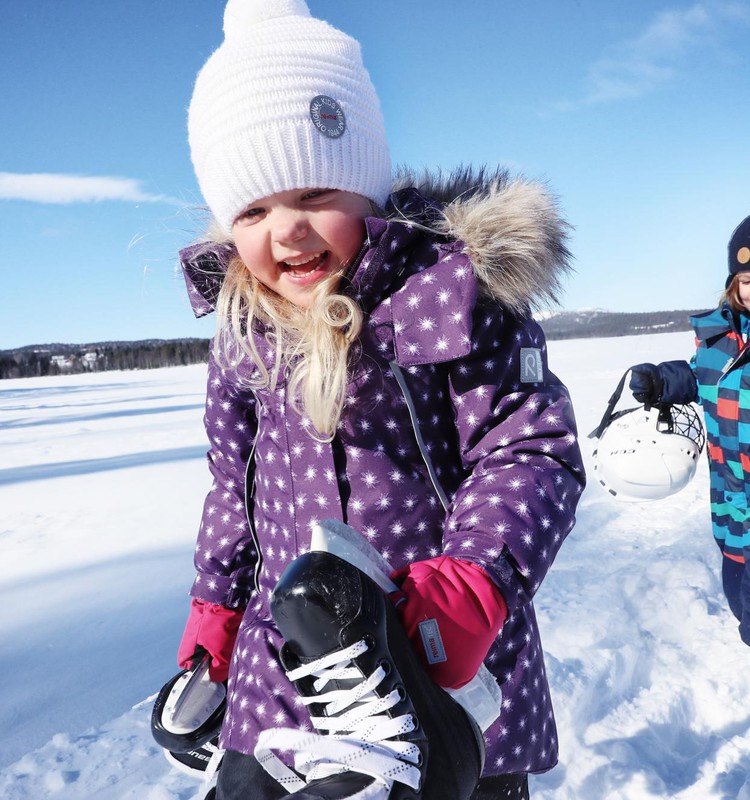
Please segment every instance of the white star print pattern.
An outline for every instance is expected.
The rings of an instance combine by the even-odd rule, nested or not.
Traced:
[[[340,518],[359,530],[396,567],[444,553],[476,561],[494,577],[506,600],[510,616],[485,661],[503,685],[503,713],[487,733],[487,772],[544,770],[557,760],[557,740],[538,633],[531,602],[571,525],[584,479],[567,392],[548,371],[543,336],[533,320],[505,315],[499,307],[477,303],[477,283],[468,257],[451,243],[439,242],[421,226],[378,221],[372,247],[353,279],[353,291],[368,313],[339,431],[331,444],[311,437],[311,424],[294,410],[283,386],[272,392],[240,388],[251,372],[224,371],[211,359],[205,421],[211,448],[208,461],[215,482],[207,498],[196,551],[197,578],[191,593],[209,602],[248,607],[237,642],[229,681],[229,706],[221,736],[221,746],[251,754],[259,731],[271,725],[309,726],[307,713],[280,671],[278,656],[281,641],[268,611],[268,597],[286,564],[308,548],[311,525],[326,517]],[[402,369],[427,453],[451,505],[445,513],[413,431],[408,405],[388,364],[396,360]],[[542,353],[545,383],[530,386],[519,384],[520,348],[535,347]],[[245,472],[250,475],[247,505]]]

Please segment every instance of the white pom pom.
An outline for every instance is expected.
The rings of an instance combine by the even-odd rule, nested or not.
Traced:
[[[296,16],[311,17],[310,12],[305,0],[228,0],[224,14],[224,34],[226,39],[242,36],[248,29],[257,24],[272,19],[287,16]]]

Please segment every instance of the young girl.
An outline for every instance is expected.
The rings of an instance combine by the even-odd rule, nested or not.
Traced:
[[[315,625],[346,628],[344,605],[352,580],[361,588],[357,625],[373,626],[365,637],[401,677],[391,701],[410,704],[406,730],[367,747],[411,752],[397,758],[421,771],[412,784],[391,781],[389,798],[528,797],[527,773],[549,770],[557,762],[557,737],[532,600],[571,526],[584,477],[568,393],[548,368],[543,333],[530,317],[530,306],[554,300],[568,265],[564,224],[551,197],[538,185],[469,169],[447,179],[392,177],[379,103],[354,40],[311,15],[303,0],[229,0],[224,17],[225,40],[198,75],[189,112],[189,140],[198,182],[216,223],[216,236],[182,251],[183,268],[196,315],[216,312],[218,325],[209,365],[206,426],[211,445],[208,460],[215,481],[205,504],[195,557],[197,575],[178,661],[187,665],[199,645],[211,653],[213,680],[228,679],[228,706],[220,739],[225,752],[216,789],[218,800],[285,797],[287,790],[267,775],[253,756],[260,733],[278,727],[311,729],[308,698],[321,690],[289,668],[312,659],[303,642],[323,653]],[[502,690],[502,710],[479,749],[448,695],[439,691],[420,668],[414,672],[389,620],[394,612],[352,575],[324,577],[327,562],[309,563],[311,527],[327,517],[352,525],[393,564],[400,586],[398,613],[415,651],[441,687],[464,686],[484,661]],[[312,770],[298,798],[368,798],[374,776],[353,766],[345,776]],[[467,792],[442,786],[435,770],[449,757],[476,770]],[[426,715],[437,708],[435,720],[418,720],[420,702]],[[290,642],[282,649],[280,614]],[[313,594],[297,614],[294,603]]]
[[[699,402],[703,408],[708,445],[711,509],[714,538],[723,554],[722,565],[723,588],[732,611],[740,622],[739,631],[743,641],[750,646],[750,573],[746,565],[745,549],[750,545],[750,511],[748,500],[750,493],[750,465],[748,423],[750,416],[750,217],[746,217],[735,229],[730,239],[728,251],[729,274],[719,308],[690,318],[696,334],[697,350],[691,361],[672,361],[659,364],[640,364],[631,368],[630,387],[636,399],[646,404]]]

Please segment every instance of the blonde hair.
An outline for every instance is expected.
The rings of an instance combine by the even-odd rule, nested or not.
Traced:
[[[255,368],[248,381],[250,389],[276,388],[282,375],[288,379],[287,390],[296,411],[308,417],[319,437],[328,442],[333,438],[345,403],[350,351],[362,328],[363,315],[356,301],[336,291],[341,273],[325,278],[314,291],[308,308],[298,307],[265,287],[251,272],[237,255],[229,263],[216,304],[217,332],[214,342],[214,353],[220,364],[235,367],[248,359]],[[258,333],[264,337],[273,354],[273,366],[269,369],[257,346]]]

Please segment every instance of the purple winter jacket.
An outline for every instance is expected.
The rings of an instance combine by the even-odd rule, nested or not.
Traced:
[[[207,458],[215,482],[206,499],[195,556],[194,597],[231,607],[247,607],[230,668],[228,709],[221,735],[222,747],[250,754],[262,728],[311,725],[278,661],[281,638],[269,614],[268,597],[286,565],[309,547],[311,526],[318,520],[335,517],[358,529],[395,567],[444,554],[478,562],[492,575],[507,601],[509,617],[484,662],[501,685],[504,708],[488,732],[485,775],[547,770],[557,763],[557,735],[532,599],[574,521],[574,511],[585,481],[572,409],[566,389],[548,369],[544,334],[528,314],[531,305],[554,296],[567,265],[565,230],[551,198],[537,184],[510,180],[502,173],[480,188],[457,184],[399,190],[391,198],[384,218],[367,219],[367,247],[350,274],[348,288],[367,316],[352,362],[346,409],[333,442],[324,444],[311,436],[309,423],[295,411],[282,384],[273,391],[242,388],[250,369],[224,370],[210,359],[205,424],[212,447]],[[181,252],[184,271],[196,315],[210,313],[232,245],[202,244]]]

